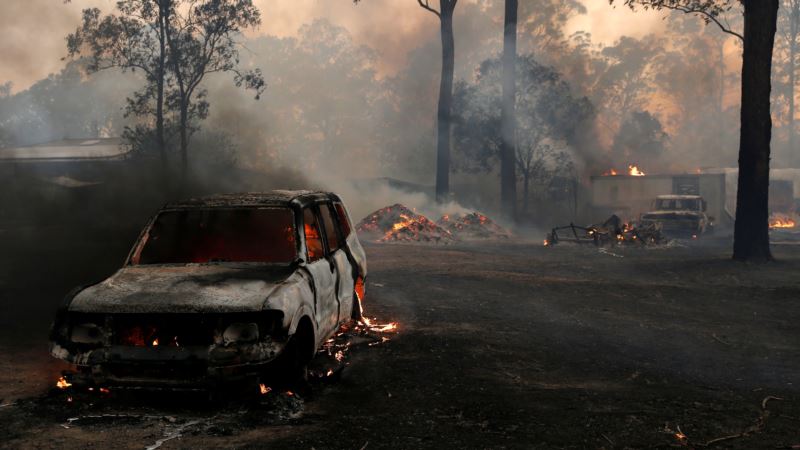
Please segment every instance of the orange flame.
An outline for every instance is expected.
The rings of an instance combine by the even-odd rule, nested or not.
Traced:
[[[60,389],[66,389],[72,386],[72,384],[68,382],[64,376],[62,376],[57,380],[56,387]]]
[[[152,346],[157,346],[159,345],[159,341],[157,337],[154,341],[153,339]]]
[[[771,219],[769,223],[769,228],[792,228],[796,227],[796,221],[789,217],[776,217]]]
[[[265,395],[272,391],[272,388],[262,383],[258,385],[260,386],[259,387],[260,393],[261,395]]]
[[[613,168],[612,168],[607,171],[603,173],[603,176],[617,176],[618,174],[618,172]]]
[[[646,174],[640,169],[637,166],[633,165],[629,165],[628,167],[629,171],[629,175],[634,176],[645,176]]]

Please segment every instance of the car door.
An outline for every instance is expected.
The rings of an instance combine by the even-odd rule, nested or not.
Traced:
[[[338,226],[336,218],[336,214],[330,201],[319,204],[320,216],[324,229],[329,251],[329,257],[335,267],[337,275],[338,321],[339,324],[349,321],[352,315],[354,286],[353,269],[348,258],[345,248],[346,243],[343,240],[341,231]]]
[[[325,245],[316,207],[307,207],[303,209],[304,235],[306,250],[306,266],[312,277],[315,294],[315,312],[318,331],[322,340],[328,337],[337,329],[338,311],[338,302],[335,290],[336,282],[336,272],[335,267],[327,257]]]

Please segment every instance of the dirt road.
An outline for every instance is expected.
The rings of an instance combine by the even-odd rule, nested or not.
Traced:
[[[542,248],[539,244],[501,243],[463,246],[369,245],[368,313],[382,321],[397,321],[400,328],[384,344],[355,346],[349,354],[348,365],[335,380],[315,381],[310,397],[280,392],[216,404],[181,396],[81,396],[68,403],[64,393],[46,393],[61,367],[46,356],[42,330],[45,320],[33,321],[24,329],[10,325],[0,337],[0,399],[0,438],[6,448],[141,448],[161,444],[161,448],[640,448],[711,445],[721,448],[793,448],[800,440],[800,247],[776,247],[777,262],[763,267],[730,262],[727,243],[711,243],[655,249]],[[6,296],[24,291],[15,279],[5,279]],[[114,267],[92,269],[99,274]]]

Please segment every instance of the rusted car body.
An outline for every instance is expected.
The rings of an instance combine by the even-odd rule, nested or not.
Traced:
[[[697,237],[713,229],[713,220],[706,215],[706,201],[699,195],[659,195],[654,202],[653,210],[642,215],[640,221],[643,226],[658,226],[665,235],[679,237]]]
[[[266,193],[223,195],[168,204],[152,218],[139,237],[122,268],[103,282],[74,290],[65,299],[58,312],[51,333],[51,354],[77,366],[71,382],[79,384],[194,387],[247,377],[261,377],[277,368],[296,372],[303,369],[318,348],[343,324],[360,316],[360,301],[367,272],[366,259],[341,198],[332,193],[301,191],[274,191]]]

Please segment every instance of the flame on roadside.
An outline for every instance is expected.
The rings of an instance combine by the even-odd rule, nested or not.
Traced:
[[[261,395],[265,395],[272,391],[272,388],[262,383],[260,383],[259,386],[259,390]]]
[[[618,173],[615,169],[611,168],[602,174],[604,176],[617,176],[618,174]]]

